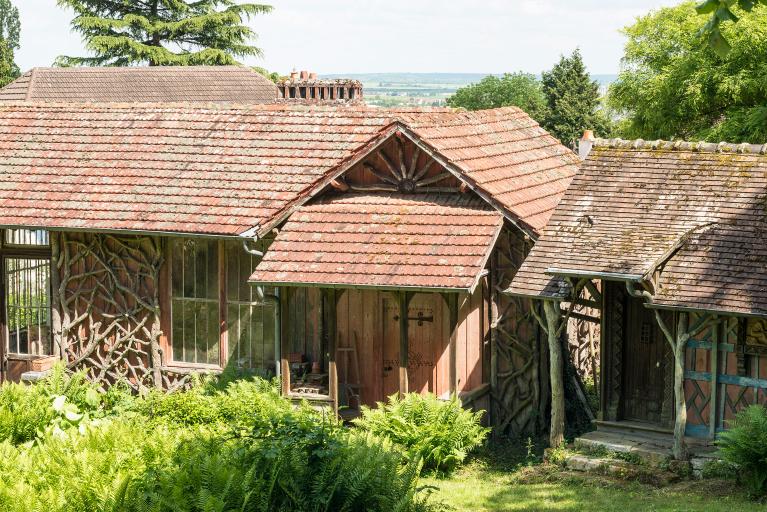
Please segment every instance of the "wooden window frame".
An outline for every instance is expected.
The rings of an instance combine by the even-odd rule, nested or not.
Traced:
[[[173,274],[172,267],[173,247],[175,242],[188,239],[188,237],[167,238],[165,260],[166,270],[162,285],[163,290],[161,309],[167,309],[166,329],[167,333],[163,352],[169,355],[165,359],[165,365],[173,368],[196,369],[223,371],[227,363],[228,343],[226,297],[227,290],[225,276],[224,240],[215,240],[217,248],[218,294],[219,330],[219,364],[187,362],[175,359],[173,351],[173,294],[172,285]],[[215,299],[204,299],[212,302]]]
[[[8,355],[18,359],[35,359],[55,355],[55,342],[52,330],[50,336],[50,354],[42,355],[28,354],[10,351],[7,311],[7,284],[6,259],[34,259],[47,260],[49,264],[49,271],[51,276],[55,269],[52,260],[52,251],[49,238],[49,245],[26,245],[8,244],[5,240],[7,229],[0,229],[0,355],[4,371],[5,361]],[[52,320],[52,313],[53,291],[51,285],[51,279],[49,279],[49,302],[48,306],[49,316]],[[28,229],[26,228],[12,228],[16,229]]]

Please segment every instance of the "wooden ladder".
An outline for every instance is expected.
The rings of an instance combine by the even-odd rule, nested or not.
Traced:
[[[343,370],[343,379],[342,384],[346,394],[346,402],[344,405],[350,406],[350,402],[352,399],[356,401],[356,407],[360,406],[360,397],[359,397],[361,385],[360,380],[359,360],[357,346],[357,334],[355,331],[351,346],[341,346],[337,347],[337,355],[340,365]],[[350,382],[350,366],[353,365],[355,382]]]

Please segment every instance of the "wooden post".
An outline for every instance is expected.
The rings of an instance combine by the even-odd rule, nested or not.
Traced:
[[[218,254],[219,307],[219,364],[222,368],[227,364],[228,352],[228,312],[227,303],[228,297],[227,284],[226,265],[225,244],[221,239],[217,246]]]
[[[328,379],[329,395],[332,402],[333,411],[336,416],[338,415],[338,378],[336,360],[337,314],[336,308],[338,295],[336,289],[330,289],[325,292],[326,305],[325,309],[326,315],[325,326],[327,338],[327,351],[326,355],[328,362]]]
[[[58,263],[60,256],[60,247],[59,234],[55,232],[50,233],[51,251],[50,276],[51,311],[52,339],[54,346],[53,351],[60,359],[64,360],[65,356],[65,349],[61,329],[61,304],[59,291],[60,285],[60,280]]]
[[[719,323],[717,322],[712,326],[711,347],[711,375],[709,409],[709,434],[712,439],[716,437],[718,381],[719,367],[718,359],[719,341]]]
[[[550,369],[551,405],[550,447],[558,447],[564,443],[565,415],[564,376],[564,369],[562,349],[559,337],[560,333],[559,328],[562,320],[558,302],[546,299],[543,304],[549,349]]]
[[[409,379],[408,378],[408,351],[409,347],[408,338],[408,318],[409,314],[408,310],[408,306],[410,299],[410,292],[401,291],[398,293],[399,307],[400,346],[399,349],[399,396],[401,397],[408,392]]]
[[[287,356],[290,352],[289,348],[287,344],[289,337],[288,333],[290,333],[288,320],[290,317],[289,302],[290,288],[285,288],[285,293],[280,294],[280,308],[281,312],[280,317],[281,327],[280,325],[281,334],[279,342],[280,344],[280,367],[282,390],[282,395],[287,397],[290,393],[290,368]]]
[[[674,351],[674,358],[675,366],[674,371],[674,384],[676,417],[674,429],[674,444],[673,451],[674,457],[678,460],[685,460],[687,457],[687,452],[685,440],[685,435],[687,416],[687,410],[684,392],[684,359],[687,341],[689,337],[688,333],[689,315],[685,312],[680,312],[679,316],[676,340]]]
[[[445,300],[448,306],[449,312],[449,379],[450,379],[449,386],[450,394],[453,395],[457,393],[458,382],[457,361],[457,335],[458,311],[458,295],[454,293],[445,294]]]

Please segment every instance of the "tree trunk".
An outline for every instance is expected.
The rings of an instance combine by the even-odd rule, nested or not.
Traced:
[[[550,357],[551,410],[550,447],[558,447],[564,443],[565,415],[563,358],[558,329],[561,320],[561,316],[557,302],[547,300],[543,302],[546,319],[548,341]]]
[[[684,359],[687,341],[689,338],[688,327],[689,317],[687,313],[681,312],[679,315],[678,326],[676,336],[676,341],[673,347],[674,357],[674,385],[676,416],[674,431],[674,439],[673,454],[675,459],[680,460],[686,460],[687,456],[687,450],[685,440],[685,435],[687,416],[685,395],[684,388]]]

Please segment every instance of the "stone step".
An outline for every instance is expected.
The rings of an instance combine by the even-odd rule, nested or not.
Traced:
[[[664,466],[671,457],[671,445],[666,439],[650,434],[623,432],[614,432],[594,431],[583,435],[575,440],[575,446],[581,450],[597,452],[601,450],[618,453],[629,454],[648,466],[657,467]]]
[[[672,472],[656,468],[650,468],[625,461],[604,457],[596,457],[580,454],[574,454],[567,457],[564,462],[565,468],[575,471],[600,474],[628,480],[639,480],[659,486],[663,486],[680,480],[680,476]]]

